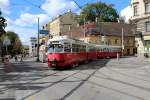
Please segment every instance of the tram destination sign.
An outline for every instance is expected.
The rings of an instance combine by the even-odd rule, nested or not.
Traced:
[[[49,34],[49,31],[47,30],[40,30],[40,34]]]

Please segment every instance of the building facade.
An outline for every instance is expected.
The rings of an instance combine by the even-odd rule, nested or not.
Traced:
[[[36,48],[37,42],[37,38],[35,37],[31,37],[30,39],[29,52],[30,56],[33,57],[37,56],[37,46]]]
[[[134,24],[135,24],[135,28],[136,38],[135,37],[137,49],[138,53],[146,53],[144,52],[150,51],[150,47],[149,49],[150,45],[150,0],[131,0],[131,2],[132,15],[131,19]]]
[[[87,29],[86,27],[86,34],[85,41],[88,42],[101,45],[105,45],[118,46],[123,46],[123,49],[124,55],[133,55],[137,52],[135,44],[135,36],[133,32],[132,31],[132,25],[119,23],[104,22],[103,24],[102,22],[100,26],[95,25],[95,28],[94,26],[93,28],[94,25],[89,25],[92,26],[92,28],[88,27]],[[94,24],[93,22],[92,24]],[[123,43],[122,42],[123,39]],[[122,37],[123,35],[123,38]]]
[[[29,56],[29,45],[23,45],[23,52],[24,56]]]
[[[43,26],[43,29],[49,30],[49,37],[54,36],[67,35],[71,36],[71,34],[69,34],[69,31],[74,28],[78,27],[78,21],[77,23],[78,15],[74,13],[73,13],[70,11],[62,15],[59,15],[59,16],[55,18],[47,24]]]

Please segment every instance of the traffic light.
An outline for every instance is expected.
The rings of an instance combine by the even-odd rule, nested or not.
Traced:
[[[35,47],[37,47],[37,44],[35,44]]]

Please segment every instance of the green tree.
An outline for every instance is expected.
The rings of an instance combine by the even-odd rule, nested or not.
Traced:
[[[8,53],[12,55],[19,54],[23,53],[22,52],[22,49],[23,47],[18,35],[16,33],[9,31],[8,32],[7,31],[5,35],[4,33],[0,38],[0,41],[3,41],[7,35],[10,40],[11,42],[11,45],[8,46]],[[2,49],[3,49],[4,52],[5,50],[5,46],[4,45]],[[6,52],[3,53],[6,54]]]
[[[117,22],[117,21],[119,17],[119,16],[116,10],[112,4],[109,5],[105,3],[100,2],[98,3],[93,3],[85,5],[85,8],[84,6],[83,10],[80,15],[79,23],[82,24],[83,24],[84,20],[87,21],[96,21],[96,19],[97,17],[100,21],[105,22]]]
[[[7,24],[6,25],[6,20],[3,16],[2,18],[2,13],[0,9],[0,36],[5,33],[5,28]]]
[[[0,9],[0,39],[1,37],[5,32],[5,28],[7,24],[6,25],[6,20],[3,16],[2,18],[2,13]],[[3,47],[2,49],[3,45],[3,41],[0,40],[0,55],[3,56]]]

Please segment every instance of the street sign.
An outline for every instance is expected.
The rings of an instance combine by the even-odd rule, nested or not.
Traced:
[[[47,30],[40,30],[40,34],[49,34],[49,31]]]
[[[11,43],[10,39],[6,36],[3,42],[3,45],[10,45]]]

